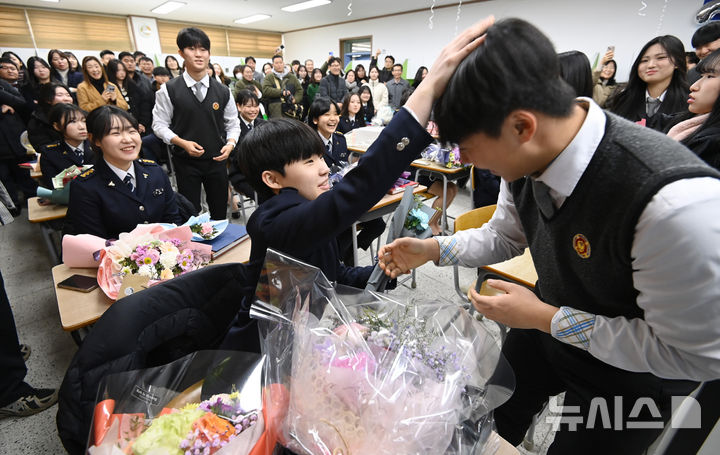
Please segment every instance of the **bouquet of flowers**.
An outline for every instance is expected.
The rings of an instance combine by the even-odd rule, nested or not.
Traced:
[[[265,426],[262,405],[261,376],[262,358],[255,354],[225,351],[200,351],[160,367],[127,372],[109,376],[100,387],[100,401],[96,404],[88,452],[92,455],[112,455],[116,454],[153,455],[235,454],[240,455],[264,453],[264,443],[255,449],[264,434]],[[213,394],[224,387],[227,391]]]
[[[298,454],[370,453],[375,454],[469,454],[486,447],[492,424],[490,411],[508,398],[515,384],[511,379],[497,385],[491,381],[498,369],[510,369],[502,362],[498,344],[479,322],[455,304],[440,302],[396,302],[374,293],[341,287],[334,288],[318,270],[275,252],[268,251],[266,262],[267,269],[264,302],[255,302],[251,315],[262,320],[260,324],[265,357],[276,361],[266,365],[266,383],[282,383],[290,394],[279,441]]]
[[[97,253],[99,262],[98,273],[98,283],[107,296],[114,300],[118,298],[118,294],[124,277],[128,275],[139,275],[147,277],[152,281],[172,279],[176,276],[201,268],[210,262],[211,254],[210,246],[191,241],[192,233],[189,227],[185,226],[169,229],[159,225],[140,225],[129,233],[121,233],[118,240],[108,244]]]
[[[432,143],[421,153],[421,157],[426,160],[436,162],[448,168],[457,168],[465,166],[461,161],[459,149],[456,145],[451,149],[445,148],[437,143]]]
[[[72,165],[59,173],[51,179],[52,183],[54,189],[61,189],[76,177],[85,171],[93,167],[93,165],[84,165],[80,167]]]

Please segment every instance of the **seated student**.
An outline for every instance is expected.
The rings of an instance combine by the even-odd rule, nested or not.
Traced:
[[[691,150],[708,164],[716,169],[720,170],[720,50],[716,50],[704,58],[696,67],[700,77],[690,88],[690,93],[688,101],[688,113],[680,115],[675,120],[667,135],[679,141]]]
[[[344,134],[356,128],[365,127],[365,120],[360,112],[362,107],[362,103],[359,94],[355,93],[348,93],[343,100],[339,121],[337,127],[337,131]]]
[[[160,89],[161,86],[169,81],[171,78],[170,72],[166,68],[162,67],[155,67],[152,72],[153,80],[151,85],[153,92],[155,92]],[[154,101],[152,104],[154,105]]]
[[[308,115],[308,122],[317,132],[325,146],[324,160],[333,173],[338,171],[348,162],[350,158],[345,139],[341,133],[335,131],[338,124],[337,106],[327,97],[316,97],[310,108]],[[366,250],[378,236],[384,232],[386,225],[381,217],[358,224],[360,231],[357,236],[358,247]],[[337,241],[341,259],[347,265],[354,264],[354,252],[352,248],[352,232],[350,228],[339,234]],[[352,94],[351,98],[359,101],[357,94]]]
[[[315,130],[322,140],[324,144],[325,153],[323,156],[326,163],[331,169],[335,166],[340,168],[349,161],[350,155],[347,149],[346,141],[342,134],[336,131],[337,126],[339,122],[339,110],[337,104],[328,97],[320,96],[316,96],[308,112],[308,124]]]
[[[100,106],[109,105],[116,106],[124,110],[129,109],[129,106],[118,90],[117,86],[109,81],[104,67],[96,57],[92,56],[86,56],[82,62],[82,70],[85,78],[83,82],[78,85],[77,97],[79,107],[88,112],[89,112]]]
[[[238,145],[231,153],[228,162],[228,176],[229,182],[236,191],[249,198],[255,198],[255,191],[247,181],[246,177],[242,174],[240,165],[238,161],[239,153],[239,144],[251,130],[266,122],[261,118],[259,118],[260,106],[259,99],[254,92],[248,89],[238,91],[235,98],[240,120],[241,132]],[[239,214],[237,202],[232,197],[232,191],[230,191],[231,216],[234,218],[239,218]]]
[[[40,166],[42,171],[43,186],[52,190],[52,178],[65,169],[73,165],[80,167],[86,164],[94,164],[94,155],[87,138],[86,118],[88,114],[73,104],[60,103],[50,110],[49,119],[54,128],[62,135],[62,140],[43,146],[41,150]]]
[[[372,92],[371,87],[364,85],[360,87],[360,88],[358,93],[362,104],[359,115],[365,125],[371,124],[372,120],[376,113],[376,110],[374,104]]]
[[[720,218],[710,214],[720,212],[720,175],[675,141],[607,113],[589,99],[576,99],[574,91],[559,77],[559,66],[551,41],[535,27],[521,19],[506,19],[490,28],[482,45],[461,63],[434,110],[443,141],[459,143],[463,159],[503,177],[495,216],[481,228],[462,231],[452,236],[422,240],[402,238],[380,249],[380,266],[392,277],[433,259],[438,265],[458,264],[473,268],[509,259],[530,248],[538,276],[535,291],[497,279],[487,283],[501,292],[489,297],[471,289],[468,296],[478,312],[511,328],[501,349],[515,373],[516,385],[511,399],[493,411],[498,434],[513,445],[520,444],[534,416],[550,398],[564,391],[565,413],[548,454],[643,454],[662,431],[679,399],[697,387],[698,382],[720,378],[720,287],[716,286],[720,262]]]
[[[61,84],[53,82],[43,85],[40,90],[37,107],[33,112],[27,125],[28,139],[35,150],[40,151],[43,146],[59,141],[62,137],[52,125],[49,119],[49,112],[51,108],[59,103],[73,103],[72,97],[68,88]]]
[[[644,45],[633,64],[631,69],[627,86],[606,103],[610,111],[633,122],[644,121],[646,126],[661,132],[668,123],[669,115],[685,111],[688,88],[683,43],[671,34],[654,38]]]
[[[65,226],[66,232],[74,234],[89,233],[106,239],[117,238],[121,232],[129,232],[139,224],[160,222],[180,224],[184,221],[180,217],[174,191],[166,174],[154,161],[138,160],[141,144],[137,121],[127,112],[115,106],[103,106],[89,113],[87,120],[87,128],[91,145],[97,157],[95,166],[76,178],[70,188],[70,201]]]

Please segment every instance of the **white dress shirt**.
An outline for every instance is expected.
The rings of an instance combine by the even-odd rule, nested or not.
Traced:
[[[170,129],[174,108],[168,94],[166,84],[163,84],[159,90],[155,94],[156,98],[155,105],[153,109],[153,122],[152,126],[154,134],[167,144],[171,144],[171,140],[175,137],[180,135]],[[226,89],[230,92],[230,97],[223,111],[224,124],[226,135],[226,140],[232,139],[237,143],[241,131],[238,116],[237,108],[229,88]],[[182,75],[185,84],[195,92],[194,86],[199,82],[201,83],[200,89],[204,100],[207,94],[209,88],[210,80],[207,74],[199,81],[194,80],[186,71]]]
[[[134,164],[131,163],[131,165],[127,171],[121,169],[111,164],[106,160],[104,160],[110,169],[117,175],[121,182],[124,182],[125,176],[130,174],[132,183],[134,188],[137,188],[137,181],[135,175]]]
[[[705,380],[720,378],[720,216],[720,180],[707,177],[677,180],[660,189],[644,209],[637,223],[631,250],[634,286],[639,292],[636,303],[644,312],[644,319],[594,315],[594,327],[590,333],[588,351],[595,357],[609,364],[629,371],[648,372],[663,378]],[[507,181],[501,180],[497,209],[492,218],[483,228],[460,231],[452,237],[436,237],[441,247],[441,263],[456,262],[467,267],[477,267],[503,261],[522,253],[528,245]],[[537,179],[548,185],[556,207],[560,207],[575,187],[591,159],[604,133],[605,119],[602,109],[589,99],[582,99],[589,104],[587,119],[573,141]],[[559,310],[553,321],[553,337],[556,335]],[[443,254],[443,247],[452,244],[452,254]]]

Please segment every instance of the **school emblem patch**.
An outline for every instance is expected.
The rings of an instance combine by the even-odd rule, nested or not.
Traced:
[[[589,258],[591,253],[591,249],[590,244],[588,240],[584,235],[580,234],[576,234],[573,238],[573,247],[577,253],[581,258],[585,259]]]
[[[219,103],[215,102],[214,102],[212,106],[214,110],[218,111],[220,107]]]

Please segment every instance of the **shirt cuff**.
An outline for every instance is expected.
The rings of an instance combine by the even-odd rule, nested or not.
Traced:
[[[590,313],[585,312],[569,307],[562,306],[554,315],[551,324],[551,332],[552,336],[560,341],[574,346],[587,351],[590,346],[590,339],[595,323],[596,316]]]
[[[453,236],[438,236],[433,238],[438,242],[440,251],[439,258],[437,265],[442,266],[454,265],[459,263],[457,256],[459,251],[457,244],[457,239]]]

